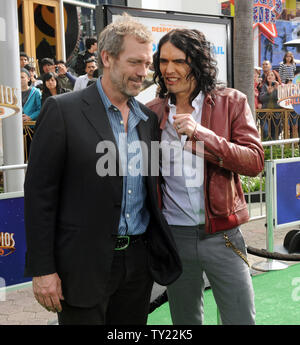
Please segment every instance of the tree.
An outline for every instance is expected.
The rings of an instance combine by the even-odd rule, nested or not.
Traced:
[[[242,92],[247,96],[250,107],[255,119],[254,92],[254,79],[253,75],[254,71],[254,58],[253,35],[253,0],[237,0],[235,3],[234,32],[234,40],[233,44],[234,50],[233,54],[234,68],[234,87]]]

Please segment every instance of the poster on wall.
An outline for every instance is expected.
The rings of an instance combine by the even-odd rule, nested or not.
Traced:
[[[284,54],[288,51],[292,52],[296,60],[298,67],[300,64],[300,47],[295,47],[284,45],[284,43],[291,41],[300,37],[300,30],[299,23],[291,21],[277,20],[276,24],[278,35],[273,42],[264,35],[260,35],[261,49],[260,57],[260,61],[261,65],[264,60],[269,60],[271,63],[274,69],[278,70],[280,64],[283,60]]]
[[[9,286],[26,282],[31,280],[31,278],[24,278],[25,257],[26,247],[24,221],[24,198],[23,197],[17,197],[4,199],[0,199],[0,275],[1,285]]]
[[[233,85],[232,78],[233,78],[232,69],[232,17],[204,15],[190,14],[175,12],[169,12],[152,10],[134,9],[109,6],[104,6],[106,25],[114,21],[117,17],[125,11],[138,20],[151,30],[154,38],[153,49],[153,53],[157,50],[157,46],[160,38],[168,32],[173,29],[179,28],[196,29],[204,33],[207,39],[210,43],[213,54],[217,62],[218,74],[218,80],[230,87]],[[151,85],[148,89],[144,90],[137,98],[140,102],[147,102],[155,97],[156,85]]]
[[[300,164],[300,158],[293,158],[291,159],[280,159],[274,161],[274,182],[275,214],[275,228],[282,228],[292,226],[300,225],[300,178],[299,174]]]

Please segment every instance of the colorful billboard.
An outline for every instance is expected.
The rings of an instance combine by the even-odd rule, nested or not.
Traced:
[[[278,35],[273,42],[263,35],[260,36],[261,47],[260,52],[260,65],[264,60],[268,60],[272,63],[273,69],[278,69],[280,64],[283,60],[284,54],[288,51],[292,52],[296,60],[300,60],[300,46],[298,47],[285,46],[284,43],[288,42],[295,39],[298,39],[300,35],[300,28],[298,22],[290,21],[277,20],[276,24]]]
[[[26,246],[24,222],[24,197],[14,197],[16,198],[0,199],[0,278],[4,285],[8,286],[30,281],[32,278],[24,278],[25,254],[26,250]]]
[[[274,214],[275,220],[275,228],[285,227],[299,225],[300,223],[300,173],[299,175],[300,167],[300,158],[292,158],[290,159],[274,160],[274,192],[275,210]]]
[[[232,17],[194,14],[187,14],[187,13],[152,10],[148,10],[118,7],[105,5],[103,6],[104,12],[104,16],[106,20],[103,24],[106,25],[115,20],[117,16],[121,14],[125,11],[142,23],[151,30],[154,37],[153,53],[156,51],[159,40],[163,36],[169,31],[173,29],[179,28],[196,29],[204,33],[211,45],[211,49],[217,62],[218,74],[218,80],[231,88],[233,84],[232,49]],[[149,86],[136,97],[140,102],[145,103],[153,99],[156,93],[156,85]],[[149,74],[149,80],[152,81],[152,76]]]

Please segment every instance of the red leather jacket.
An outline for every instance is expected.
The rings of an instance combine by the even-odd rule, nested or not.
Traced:
[[[201,124],[204,128],[200,131],[196,130],[192,139],[188,144],[198,141],[204,141],[204,156],[205,161],[204,176],[204,185],[206,216],[206,232],[210,233],[230,229],[244,223],[249,220],[248,210],[240,182],[239,175],[256,176],[264,169],[264,153],[251,111],[244,94],[234,89],[222,88],[205,97],[203,104]],[[156,98],[146,105],[159,116],[160,129],[163,130],[168,117],[169,111],[167,99]],[[196,145],[191,145],[195,154],[203,154],[196,151]]]

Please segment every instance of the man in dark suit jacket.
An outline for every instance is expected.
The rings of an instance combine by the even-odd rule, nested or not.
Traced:
[[[150,148],[152,141],[158,141],[158,125],[156,115],[134,99],[139,92],[152,60],[151,35],[144,26],[134,21],[128,16],[122,16],[119,20],[109,25],[99,36],[99,62],[104,74],[91,86],[83,90],[49,98],[43,108],[37,123],[29,160],[25,183],[25,216],[27,247],[25,275],[33,277],[33,291],[39,303],[50,311],[58,312],[59,324],[146,324],[153,280],[164,286],[172,283],[181,274],[181,265],[172,236],[159,208],[157,176],[151,176],[151,165],[157,164],[158,153]],[[137,152],[141,155],[144,174],[130,173],[137,158],[132,152]]]

